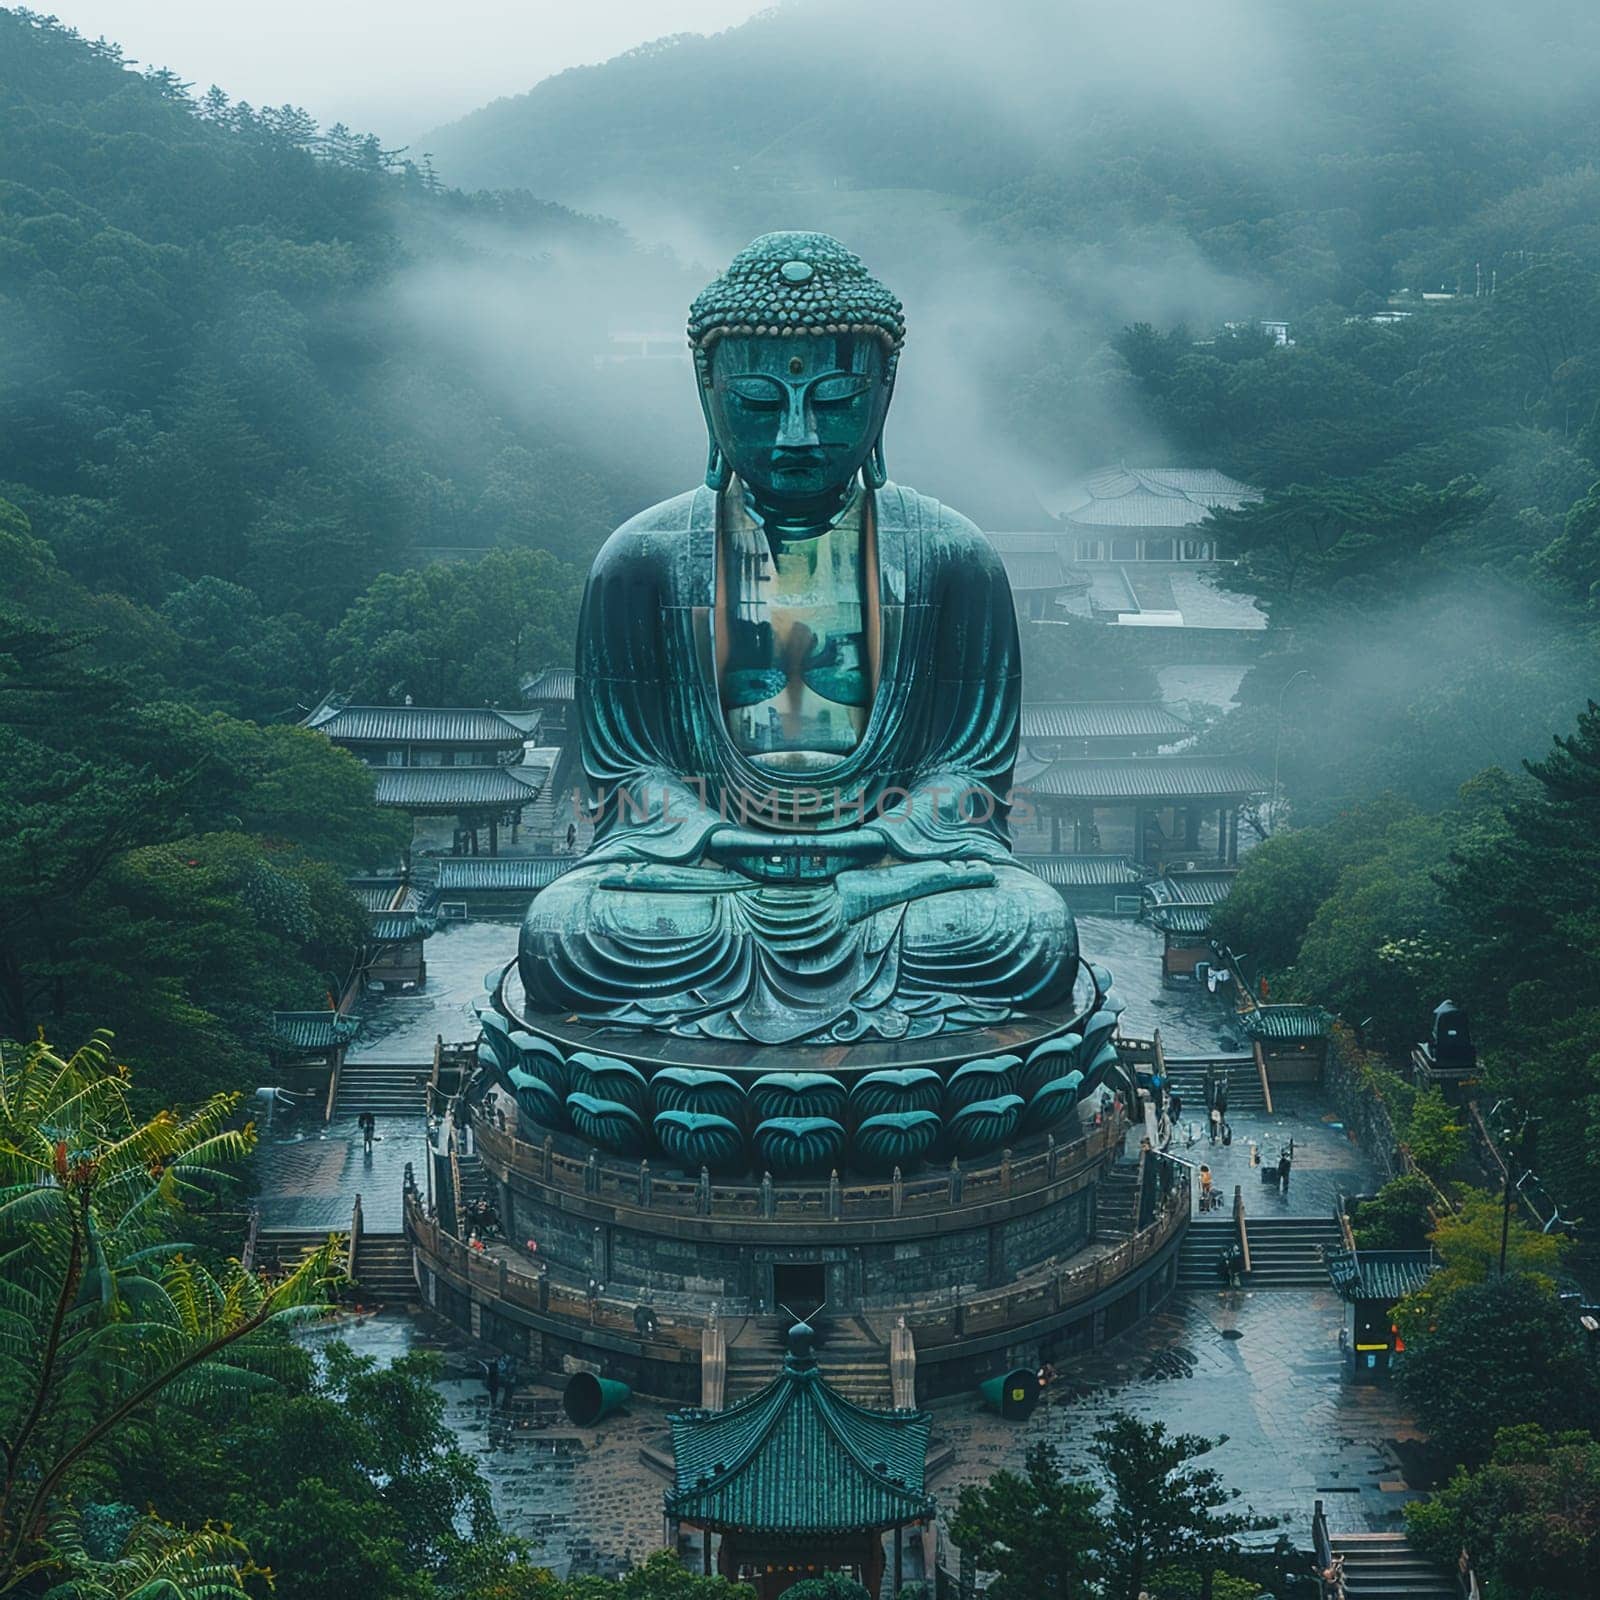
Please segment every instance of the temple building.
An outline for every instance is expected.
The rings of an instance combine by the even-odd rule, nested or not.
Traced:
[[[360,1030],[362,1020],[330,1009],[325,1011],[273,1012],[266,1041],[269,1059],[275,1071],[284,1072],[307,1066],[330,1066],[337,1071],[350,1044]]]
[[[437,865],[437,909],[440,920],[520,920],[531,897],[571,867],[577,857],[543,855],[510,857],[455,857],[441,859]]]
[[[529,733],[491,708],[441,708],[414,706],[352,706],[329,697],[302,724],[324,734],[331,742],[377,768],[504,766],[519,761]]]
[[[1383,1384],[1389,1380],[1405,1354],[1405,1343],[1393,1316],[1394,1307],[1403,1299],[1426,1286],[1430,1277],[1442,1267],[1432,1250],[1364,1250],[1353,1248],[1328,1252],[1327,1265],[1330,1282],[1347,1306],[1343,1346],[1346,1377],[1355,1384]]]
[[[1215,539],[1203,526],[1214,509],[1234,509],[1262,498],[1260,491],[1215,469],[1182,467],[1129,467],[1121,465],[1100,470],[1065,490],[1041,496],[1043,507],[1071,536],[1070,559],[1077,563],[1216,562],[1221,556]]]
[[[816,1360],[813,1329],[802,1321],[790,1329],[783,1369],[766,1387],[726,1410],[696,1409],[671,1415],[675,1486],[664,1496],[670,1546],[681,1548],[683,1531],[698,1530],[702,1571],[753,1585],[760,1600],[776,1600],[795,1583],[828,1572],[844,1573],[876,1596],[892,1563],[892,1594],[899,1594],[905,1581],[904,1530],[928,1524],[937,1508],[924,1486],[931,1417],[924,1410],[881,1410],[856,1405],[828,1384]],[[885,1559],[884,1534],[892,1535],[892,1557]]]
[[[576,696],[576,673],[572,667],[547,667],[529,676],[521,685],[521,693],[524,704],[529,710],[539,712],[541,736],[553,743],[561,743],[563,735],[572,729],[573,708]]]
[[[1075,604],[1081,612],[1081,599],[1088,591],[1089,577],[1074,567],[1057,532],[991,532],[986,535],[1002,559],[1019,617],[1034,621],[1061,620]]]
[[[415,882],[406,875],[356,876],[346,881],[367,912],[369,925],[364,947],[363,979],[388,991],[422,986],[426,979],[425,941],[433,933],[437,921],[436,896],[431,886]]]
[[[1197,870],[1173,873],[1143,886],[1144,910],[1152,926],[1164,936],[1162,972],[1164,984],[1195,977],[1197,967],[1212,958],[1210,939],[1212,909],[1230,894],[1236,873],[1231,870]]]
[[[1266,791],[1269,785],[1249,764],[1227,757],[1173,756],[1068,758],[1018,767],[1012,831],[1018,852],[1127,855],[1138,865],[1153,870],[1237,864],[1239,813],[1246,804]]]
[[[1021,711],[1021,748],[1033,760],[1052,761],[1063,758],[1114,757],[1152,755],[1194,737],[1193,726],[1156,702],[1093,702],[1025,701]]]
[[[452,818],[451,853],[498,855],[501,828],[507,828],[515,841],[525,808],[534,803],[550,772],[547,764],[522,765],[524,752],[538,737],[538,729],[525,727],[490,708],[440,708],[411,706],[350,706],[329,697],[303,723],[376,769],[376,803],[405,813],[412,819]]]

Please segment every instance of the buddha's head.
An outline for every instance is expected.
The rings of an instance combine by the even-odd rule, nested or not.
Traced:
[[[882,434],[904,331],[901,303],[836,240],[823,234],[786,232],[763,235],[737,255],[726,272],[699,294],[691,309],[688,331],[711,443],[707,482],[723,488],[735,473],[760,505],[785,515],[838,502],[859,472],[875,487],[884,481]]]

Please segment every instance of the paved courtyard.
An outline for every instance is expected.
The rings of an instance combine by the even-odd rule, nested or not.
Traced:
[[[484,975],[502,968],[515,956],[518,930],[516,923],[470,921],[441,924],[424,945],[428,978],[420,991],[400,994],[367,994],[361,1002],[362,1028],[350,1052],[350,1058],[430,1064],[437,1035],[450,1043],[472,1039],[478,1032],[476,1012],[486,999]]]
[[[421,1118],[380,1117],[372,1156],[363,1153],[360,1132],[353,1117],[322,1124],[319,1109],[306,1109],[293,1118],[277,1117],[273,1134],[263,1137],[254,1159],[262,1224],[265,1228],[348,1230],[356,1193],[361,1195],[365,1225],[371,1232],[401,1232],[404,1168],[411,1161],[421,1184],[426,1137]]]
[[[1115,1409],[1225,1442],[1207,1458],[1256,1513],[1281,1519],[1282,1531],[1304,1546],[1313,1499],[1322,1498],[1335,1531],[1381,1531],[1399,1526],[1403,1504],[1416,1495],[1404,1477],[1403,1454],[1416,1433],[1388,1389],[1349,1386],[1340,1377],[1338,1336],[1343,1310],[1331,1291],[1183,1294],[1160,1315],[1072,1365],[1027,1423],[1010,1425],[966,1398],[935,1406],[935,1437],[953,1446],[953,1463],[931,1485],[947,1522],[963,1484],[981,1482],[1001,1467],[1019,1467],[1029,1447],[1042,1440],[1058,1445],[1068,1469],[1086,1469],[1094,1429]],[[638,1400],[594,1430],[576,1429],[561,1417],[556,1387],[534,1386],[538,1416],[512,1429],[490,1418],[484,1386],[466,1344],[447,1330],[399,1315],[384,1315],[311,1336],[345,1338],[358,1349],[385,1359],[421,1344],[445,1352],[447,1416],[464,1449],[476,1457],[493,1487],[497,1509],[509,1529],[542,1542],[544,1559],[559,1570],[614,1570],[660,1546],[662,1480],[641,1461],[641,1447],[662,1442],[669,1407]]]
[[[980,1481],[1001,1466],[1017,1466],[1034,1441],[1054,1441],[1070,1466],[1083,1466],[1094,1428],[1114,1408],[1226,1441],[1209,1459],[1257,1513],[1278,1517],[1296,1542],[1306,1541],[1312,1500],[1321,1497],[1336,1529],[1379,1530],[1396,1526],[1411,1491],[1402,1466],[1413,1431],[1389,1390],[1349,1387],[1341,1380],[1338,1343],[1343,1308],[1330,1290],[1190,1294],[1176,1298],[1162,1314],[1072,1365],[1027,1424],[1008,1425],[965,1398],[936,1407],[935,1432],[953,1447],[953,1463],[931,1486],[948,1517],[963,1483]],[[514,1428],[491,1418],[474,1351],[454,1332],[422,1318],[388,1314],[348,1320],[308,1338],[341,1337],[384,1360],[420,1344],[443,1351],[449,1424],[485,1469],[506,1526],[542,1543],[545,1559],[559,1570],[609,1570],[646,1556],[660,1541],[662,1480],[641,1461],[641,1448],[663,1440],[667,1407],[638,1400],[595,1430],[574,1429],[561,1415],[556,1387],[530,1387],[526,1415]],[[1225,1197],[1241,1184],[1248,1215],[1329,1215],[1337,1193],[1371,1189],[1377,1176],[1314,1090],[1283,1091],[1272,1115],[1235,1108],[1231,1146],[1176,1142],[1177,1154],[1210,1164]],[[398,1227],[401,1174],[407,1159],[421,1165],[424,1136],[420,1123],[380,1118],[381,1142],[367,1165],[353,1123],[319,1124],[308,1116],[298,1133],[287,1123],[258,1156],[264,1213],[275,1226],[344,1226],[357,1188],[372,1227]],[[435,1033],[466,1038],[485,970],[511,957],[516,929],[510,924],[470,923],[443,929],[428,944],[430,978],[424,995],[371,998],[361,1052],[387,1060],[429,1060]],[[1143,1036],[1159,1025],[1170,1054],[1210,1054],[1240,1046],[1225,1009],[1203,991],[1160,988],[1158,938],[1146,926],[1114,919],[1085,918],[1081,923],[1085,953],[1113,969],[1128,1032]],[[1296,1155],[1288,1196],[1262,1183],[1249,1158],[1252,1139],[1271,1163],[1292,1136]],[[1203,1131],[1201,1107],[1182,1119]]]

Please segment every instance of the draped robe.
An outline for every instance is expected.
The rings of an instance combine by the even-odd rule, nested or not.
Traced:
[[[1019,723],[1020,663],[1015,612],[1000,558],[971,522],[933,500],[891,483],[874,494],[880,640],[876,695],[856,750],[817,772],[774,771],[739,752],[728,732],[717,686],[714,622],[719,496],[704,487],[652,507],[614,532],[595,561],[583,598],[578,640],[577,713],[582,762],[599,811],[594,842],[583,863],[536,896],[523,927],[518,965],[532,1004],[602,1022],[761,1042],[915,1036],[1001,1021],[1017,1009],[1050,1007],[1069,998],[1077,969],[1076,927],[1060,895],[1012,861],[1007,821]],[[870,909],[884,878],[840,846],[864,822],[877,824],[896,863],[969,863],[972,883]],[[704,858],[708,836],[723,823],[816,840],[799,875],[771,882]]]

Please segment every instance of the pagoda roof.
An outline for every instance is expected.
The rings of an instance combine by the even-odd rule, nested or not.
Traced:
[[[307,718],[305,725],[339,742],[479,744],[509,747],[521,746],[527,736],[524,730],[491,708],[445,708],[410,706],[344,706],[327,701]]]
[[[566,702],[575,700],[576,690],[576,672],[574,668],[546,667],[523,681],[521,691],[525,702],[551,701]]]
[[[1157,908],[1175,906],[1212,907],[1228,897],[1237,876],[1236,868],[1173,873],[1145,885],[1142,892]]]
[[[384,910],[373,913],[369,919],[368,942],[372,944],[397,943],[426,938],[436,930],[436,916],[432,910],[425,912],[415,909],[401,910]]]
[[[439,859],[437,887],[440,893],[477,891],[524,890],[531,893],[544,887],[574,866],[580,858],[575,856],[538,856],[534,857],[448,857]]]
[[[1332,1249],[1326,1257],[1330,1283],[1344,1299],[1386,1301],[1392,1305],[1425,1285],[1440,1264],[1432,1250],[1349,1251]]]
[[[1051,885],[1060,888],[1074,888],[1140,885],[1146,874],[1131,857],[1123,855],[1085,854],[1021,854],[1015,857],[1016,864],[1031,871]]]
[[[1216,469],[1179,467],[1130,467],[1121,465],[1097,471],[1067,490],[1040,496],[1046,510],[1071,526],[1090,528],[1172,528],[1190,526],[1204,521],[1213,509],[1232,509],[1262,497],[1259,490]]]
[[[1171,904],[1158,907],[1151,915],[1151,925],[1159,931],[1180,935],[1202,936],[1209,933],[1211,925],[1211,907],[1202,905]]]
[[[375,769],[375,797],[378,804],[408,809],[489,806],[507,807],[528,804],[535,798],[546,772],[540,769],[530,783],[514,775],[516,768],[490,764],[473,766],[401,767]]]
[[[1054,702],[1023,704],[1021,711],[1021,739],[1147,738],[1171,742],[1194,734],[1193,727],[1156,702]]]
[[[1112,758],[1071,758],[1055,761],[1026,784],[1032,795],[1094,801],[1153,799],[1232,798],[1264,792],[1269,785],[1249,764],[1228,758],[1188,756],[1153,756]]]
[[[1300,1042],[1328,1037],[1334,1020],[1333,1014],[1316,1005],[1292,1004],[1259,1005],[1239,1015],[1238,1021],[1245,1033],[1251,1037],[1271,1041]]]
[[[825,1382],[809,1348],[811,1331],[803,1325],[790,1332],[791,1348],[780,1374],[762,1390],[725,1411],[689,1410],[669,1416],[675,1452],[675,1485],[664,1497],[668,1515],[714,1529],[808,1535],[866,1532],[932,1516],[936,1502],[925,1490],[925,1462],[931,1418],[926,1411],[876,1411],[848,1402]]]
[[[310,1051],[330,1050],[349,1043],[361,1029],[361,1018],[328,1011],[273,1012],[270,1026],[270,1042],[277,1047]]]
[[[346,878],[347,886],[368,913],[416,910],[431,893],[431,886],[418,883],[403,873],[354,875]]]

